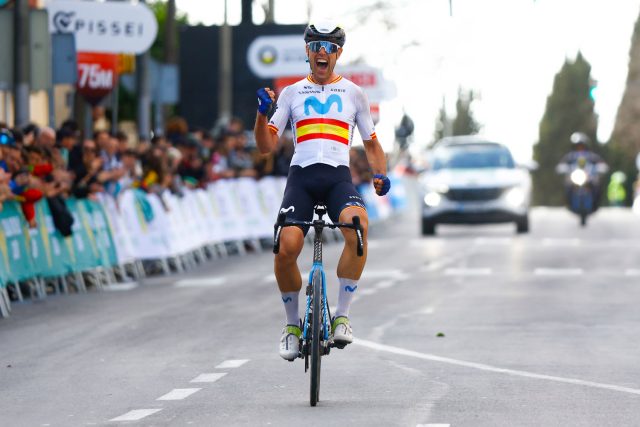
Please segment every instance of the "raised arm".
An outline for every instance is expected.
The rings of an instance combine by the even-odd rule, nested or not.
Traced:
[[[257,93],[258,97],[258,110],[256,116],[256,120],[254,128],[254,134],[257,146],[261,154],[267,154],[273,151],[277,145],[278,139],[277,132],[273,132],[273,128],[269,127],[267,115],[275,101],[275,94],[269,87],[259,89]]]

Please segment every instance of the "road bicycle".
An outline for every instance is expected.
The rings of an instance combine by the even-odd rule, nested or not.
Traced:
[[[323,217],[327,212],[326,207],[322,205],[315,205],[314,211],[318,218],[312,221],[301,221],[287,220],[285,213],[280,213],[274,226],[274,240],[273,253],[278,254],[280,246],[280,235],[283,228],[291,226],[313,227],[315,234],[314,238],[313,263],[306,289],[307,300],[300,341],[300,352],[298,357],[305,360],[305,373],[310,369],[310,405],[315,407],[319,400],[320,386],[321,360],[322,356],[328,355],[332,347],[344,348],[344,345],[336,345],[331,338],[331,315],[328,303],[326,289],[326,280],[322,262],[323,228],[347,228],[355,230],[357,237],[357,256],[363,256],[363,233],[359,216],[354,216],[351,223],[332,223],[323,221]]]

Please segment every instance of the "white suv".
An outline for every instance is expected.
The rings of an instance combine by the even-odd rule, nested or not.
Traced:
[[[422,228],[422,235],[434,235],[437,223],[456,224],[471,224],[515,222],[517,233],[525,233],[529,231],[528,215],[531,195],[531,180],[529,170],[517,167],[508,148],[501,144],[486,141],[473,137],[454,137],[444,139],[438,142],[430,153],[428,169],[420,175],[421,190]]]

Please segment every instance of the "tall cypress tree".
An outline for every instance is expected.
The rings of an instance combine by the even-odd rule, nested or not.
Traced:
[[[450,120],[447,115],[445,103],[445,99],[443,98],[442,106],[439,111],[438,116],[435,122],[434,138],[433,143],[434,143],[448,135],[448,129],[451,125]]]
[[[460,89],[458,93],[458,98],[456,102],[456,116],[452,124],[452,135],[456,136],[461,135],[468,135],[477,134],[482,126],[475,120],[471,111],[471,104],[474,99],[474,93],[470,89],[466,94]]]
[[[640,149],[640,104],[638,100],[640,96],[640,16],[635,24],[631,42],[629,66],[625,90],[618,109],[611,138],[607,145],[610,156],[610,169],[624,171],[630,179],[626,181],[629,203],[633,192],[632,187],[634,179],[638,173],[635,166],[635,158]]]
[[[555,77],[551,95],[547,98],[546,109],[539,127],[539,140],[533,147],[534,158],[540,166],[533,176],[533,183],[534,187],[533,200],[534,204],[553,205],[561,205],[564,201],[562,177],[556,174],[555,168],[562,156],[571,150],[570,136],[573,132],[580,131],[585,133],[593,140],[591,149],[596,148],[597,116],[594,111],[594,102],[590,95],[590,90],[593,80],[590,76],[591,66],[579,52],[575,61],[566,60],[561,69]]]

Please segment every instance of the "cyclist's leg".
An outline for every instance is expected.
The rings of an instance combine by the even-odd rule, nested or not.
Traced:
[[[340,229],[346,241],[338,264],[337,275],[340,283],[339,288],[338,302],[335,313],[335,317],[348,317],[350,306],[366,261],[367,249],[368,216],[362,199],[352,183],[349,174],[331,190],[328,200],[329,213],[333,221],[351,223],[354,216],[359,216],[363,231],[363,247],[364,253],[362,257],[357,257],[357,237],[355,231],[350,229]]]
[[[286,360],[293,361],[299,356],[299,339],[301,335],[299,311],[299,295],[302,284],[301,275],[297,263],[297,259],[304,245],[304,236],[307,231],[297,227],[286,227],[281,230],[280,241],[280,249],[274,260],[274,270],[284,306],[286,315],[286,325],[282,332],[280,340],[280,356]],[[308,220],[312,218],[313,212],[313,200],[306,190],[304,175],[301,167],[291,167],[280,212],[286,213],[287,219],[300,220]]]
[[[301,275],[297,263],[297,259],[303,248],[306,231],[298,227],[286,227],[281,230],[280,241],[280,249],[274,260],[274,270],[279,289],[280,289],[287,316],[287,323],[297,325],[299,321],[298,310],[298,295],[302,285]],[[313,215],[313,200],[306,190],[305,177],[302,168],[295,166],[291,168],[280,211],[286,214],[287,219],[293,220],[306,221],[311,219]]]
[[[342,228],[341,230],[345,240],[344,248],[338,264],[337,273],[339,277],[350,279],[354,281],[359,281],[366,262],[367,251],[368,216],[365,208],[353,206],[348,206],[341,211],[339,218],[339,222],[351,223],[354,216],[359,216],[363,231],[363,248],[364,252],[362,257],[357,256],[357,237],[354,230]]]

